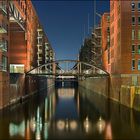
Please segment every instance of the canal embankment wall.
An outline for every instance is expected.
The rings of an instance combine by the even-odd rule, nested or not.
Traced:
[[[84,80],[79,80],[79,86],[81,86],[87,89],[88,90],[92,91],[92,92],[100,94],[106,96],[104,97],[108,97],[109,92],[108,89],[109,88],[108,77],[90,77],[92,78],[87,78]]]
[[[127,81],[124,81],[124,79],[118,77],[114,77],[114,76],[112,77],[98,77],[88,78],[84,80],[80,81],[79,82],[79,86],[81,86],[87,89],[88,90],[93,91],[91,92],[96,93],[105,96],[105,97],[120,103],[121,104],[130,108],[132,108],[136,110],[140,111],[140,86],[129,85],[127,84],[128,78]]]
[[[10,82],[9,89],[10,87],[9,94],[9,102],[7,102],[7,105],[11,105],[15,103],[24,101],[25,100],[31,96],[35,94],[37,94],[41,93],[42,90],[49,88],[49,87],[54,86],[54,80],[49,78],[44,77],[32,76],[25,76],[25,74],[12,74],[10,77]]]

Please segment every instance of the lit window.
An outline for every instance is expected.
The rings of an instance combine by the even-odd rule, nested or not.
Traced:
[[[24,73],[24,64],[10,64],[10,73]]]
[[[135,31],[136,30],[132,29],[132,40],[136,39],[135,38]]]
[[[140,58],[138,61],[138,70],[140,70]]]
[[[135,60],[133,58],[132,63],[132,70],[135,70]]]
[[[132,53],[135,53],[135,45],[132,45]]]
[[[140,45],[138,45],[138,54],[140,54]]]
[[[132,11],[136,10],[135,9],[135,3],[133,2],[131,3]]]
[[[138,30],[138,40],[140,40],[140,30]]]
[[[135,25],[135,17],[133,15],[132,20],[132,24]]]

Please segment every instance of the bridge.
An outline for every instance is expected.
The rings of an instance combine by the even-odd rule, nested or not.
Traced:
[[[88,63],[76,60],[57,60],[39,66],[30,70],[30,71],[25,74],[28,75],[32,75],[45,76],[59,78],[67,78],[71,77],[75,78],[84,77],[82,78],[91,77],[108,76],[109,74],[103,70],[95,66]]]

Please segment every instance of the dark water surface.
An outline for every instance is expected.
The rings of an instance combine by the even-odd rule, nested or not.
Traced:
[[[67,85],[66,87],[62,87],[54,89],[49,89],[31,98],[24,103],[15,105],[0,112],[0,139],[140,139],[140,113],[129,109],[114,102],[110,101],[103,97],[95,94],[83,88],[76,88]]]

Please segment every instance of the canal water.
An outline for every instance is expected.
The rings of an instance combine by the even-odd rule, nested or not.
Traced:
[[[58,88],[53,88],[42,91],[23,103],[18,104],[10,107],[0,112],[0,139],[140,139],[140,113],[122,106],[103,97],[85,89],[81,87],[79,88],[75,87],[75,85],[71,83],[67,84],[63,83],[56,87]]]

